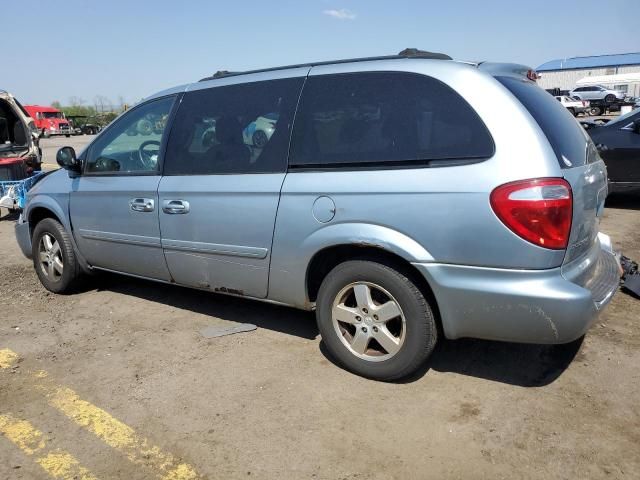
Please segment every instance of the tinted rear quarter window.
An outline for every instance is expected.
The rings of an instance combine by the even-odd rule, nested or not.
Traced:
[[[440,81],[423,75],[398,72],[368,72],[331,75],[310,76],[305,85],[296,117],[290,163],[292,167],[335,167],[396,166],[423,164],[476,161],[490,157],[494,152],[493,140],[484,124],[472,107],[455,91]]]
[[[557,157],[559,165],[563,168],[569,168],[584,165],[586,161],[586,152],[587,138],[583,129],[570,112],[550,94],[531,81],[512,77],[496,77],[520,102],[527,110],[535,120],[547,138]]]

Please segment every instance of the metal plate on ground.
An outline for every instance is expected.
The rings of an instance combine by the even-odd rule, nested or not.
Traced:
[[[200,330],[201,335],[206,338],[213,338],[225,336],[240,333],[252,331],[258,328],[256,325],[245,323],[229,327],[227,326],[208,326]]]

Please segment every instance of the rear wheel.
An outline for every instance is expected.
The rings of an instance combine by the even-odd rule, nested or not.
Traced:
[[[431,307],[422,293],[411,280],[401,273],[388,266],[369,261],[349,261],[335,267],[323,281],[318,294],[316,315],[319,329],[328,351],[342,366],[359,375],[377,380],[390,381],[404,377],[416,371],[424,363],[435,347],[437,336],[437,328]]]
[[[70,238],[64,228],[56,219],[46,218],[38,223],[34,230],[32,241],[32,254],[35,270],[41,282],[46,289],[55,293],[69,293],[80,274],[80,270]]]
[[[574,117],[576,116],[576,112],[574,108],[568,108],[568,110]]]
[[[601,108],[599,107],[591,107],[589,111],[589,112],[592,116],[596,116],[601,114],[602,112]]]

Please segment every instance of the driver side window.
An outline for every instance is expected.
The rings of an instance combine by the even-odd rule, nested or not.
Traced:
[[[174,97],[165,97],[137,107],[126,113],[113,124],[92,146],[88,154],[85,166],[85,172],[97,174],[106,173],[120,173],[127,174],[159,172],[158,166],[160,147],[170,111],[174,101]]]

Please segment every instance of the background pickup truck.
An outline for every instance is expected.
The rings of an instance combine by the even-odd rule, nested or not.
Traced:
[[[562,105],[569,110],[572,115],[576,116],[580,113],[587,113],[589,109],[590,103],[589,101],[583,100],[574,99],[567,96],[555,96],[556,99],[561,102]]]

